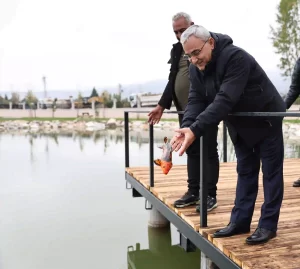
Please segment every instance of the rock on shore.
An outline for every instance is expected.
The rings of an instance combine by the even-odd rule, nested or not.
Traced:
[[[73,131],[98,131],[108,129],[124,128],[124,122],[112,118],[107,121],[85,121],[81,120],[65,121],[58,121],[60,120],[51,121],[33,120],[35,121],[18,120],[4,121],[0,122],[0,132],[4,132],[7,133],[22,130],[22,132],[46,132]],[[300,140],[300,124],[294,123],[285,122],[283,126],[284,139],[295,140]],[[173,130],[178,129],[179,125],[177,121],[162,121],[154,126],[155,129],[169,130]],[[130,121],[129,126],[129,130],[149,130],[149,124],[144,120],[136,120],[134,121]],[[222,130],[223,124],[220,124],[218,129]],[[222,132],[219,132],[219,135],[222,135]]]
[[[58,121],[60,120],[51,121],[35,120],[31,121],[21,120],[12,120],[4,121],[0,122],[0,132],[7,132],[21,130],[31,132],[47,132],[63,130],[86,131],[96,131],[108,129],[124,128],[124,121],[119,121],[113,118],[106,121],[85,121],[81,120],[65,121]],[[128,124],[130,129],[137,129],[148,130],[150,125],[145,121],[132,121]],[[178,122],[163,122],[153,126],[156,128],[162,128],[173,129],[178,128]]]

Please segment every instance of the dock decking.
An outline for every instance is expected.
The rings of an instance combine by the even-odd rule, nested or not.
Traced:
[[[168,175],[163,175],[159,167],[155,167],[154,187],[150,188],[149,181],[149,167],[134,167],[126,168],[126,172],[133,178],[141,184],[196,231],[208,240],[218,249],[241,268],[246,269],[262,269],[266,268],[271,269],[300,269],[300,188],[296,188],[292,187],[293,181],[300,177],[300,160],[296,159],[285,159],[284,164],[284,198],[281,210],[277,237],[264,244],[255,246],[250,246],[245,243],[246,237],[252,233],[255,229],[259,219],[261,206],[263,202],[263,194],[262,175],[260,172],[259,185],[259,191],[251,227],[251,233],[224,238],[212,238],[212,234],[218,229],[223,227],[228,224],[232,207],[234,202],[237,177],[236,162],[220,163],[220,173],[218,187],[218,207],[212,211],[208,213],[207,219],[208,223],[208,227],[200,228],[200,216],[195,210],[195,206],[179,209],[173,207],[174,201],[181,197],[187,189],[187,173],[185,165],[174,165]]]

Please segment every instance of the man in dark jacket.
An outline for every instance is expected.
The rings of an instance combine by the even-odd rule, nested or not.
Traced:
[[[173,101],[176,107],[177,111],[184,111],[187,104],[190,85],[189,78],[189,61],[184,57],[184,53],[180,39],[182,33],[190,26],[194,24],[190,16],[182,11],[173,16],[173,30],[178,41],[173,47],[171,51],[171,58],[168,63],[172,64],[171,65],[168,83],[157,106],[149,113],[149,121],[152,125],[158,123],[165,109],[170,109]],[[174,202],[174,207],[185,207],[189,205],[197,204],[199,201],[199,194],[200,172],[199,168],[200,162],[200,145],[196,143],[187,150],[188,191],[178,200]],[[208,187],[207,210],[210,211],[217,207],[217,185],[219,174],[219,159],[217,145],[218,126],[213,126],[209,130],[209,139],[207,140],[208,154],[208,172],[211,176],[208,182]],[[179,114],[179,121],[181,125],[183,115]],[[196,207],[196,211],[199,211],[199,207]],[[194,120],[195,120],[197,115],[196,114]]]
[[[292,75],[291,83],[289,91],[287,94],[286,99],[285,97],[286,108],[289,109],[299,96],[300,94],[300,58],[298,58],[294,67],[294,69]],[[294,187],[300,187],[300,179],[297,179],[293,184]]]
[[[179,12],[173,16],[172,21],[173,30],[178,41],[177,43],[173,44],[170,55],[171,56],[167,64],[171,64],[170,71],[167,84],[163,93],[159,101],[157,106],[149,113],[149,123],[155,124],[159,122],[163,113],[164,109],[170,109],[173,101],[177,111],[184,111],[186,105],[188,100],[189,82],[189,70],[188,72],[189,65],[189,61],[183,57],[184,53],[180,39],[182,33],[190,26],[194,24],[189,14],[183,12]],[[180,124],[182,119],[182,115],[179,115]]]
[[[232,39],[226,35],[211,33],[201,26],[193,25],[182,34],[181,39],[185,53],[191,62],[190,69],[190,78],[191,86],[188,104],[186,108],[181,129],[177,130],[179,135],[174,136],[171,142],[175,151],[179,151],[180,157],[194,141],[205,133],[207,128],[218,124],[223,120],[227,120],[228,130],[235,148],[237,160],[237,169],[238,177],[235,202],[229,223],[225,228],[215,232],[214,237],[225,237],[249,232],[258,191],[258,179],[261,160],[262,164],[264,191],[264,201],[258,226],[254,233],[245,240],[249,244],[257,244],[265,242],[276,236],[278,222],[283,196],[283,169],[284,151],[282,127],[282,117],[261,116],[253,117],[227,115],[233,112],[285,112],[285,106],[284,101],[264,71],[252,56],[242,49],[233,45]],[[209,102],[213,99],[212,103],[205,108],[205,102]],[[200,114],[194,120],[196,113]]]

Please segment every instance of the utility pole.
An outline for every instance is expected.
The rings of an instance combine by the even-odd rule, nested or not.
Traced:
[[[123,92],[123,89],[121,84],[119,84],[118,87],[118,91],[120,98],[121,101],[121,96]]]
[[[46,82],[46,78],[44,75],[42,79],[43,80],[44,90],[44,97],[47,98],[47,93]]]

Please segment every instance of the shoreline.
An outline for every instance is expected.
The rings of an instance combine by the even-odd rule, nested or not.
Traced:
[[[124,128],[124,119],[112,118],[108,119],[100,118],[95,119],[93,118],[40,118],[21,118],[17,119],[13,118],[0,118],[0,133],[14,133],[18,132],[25,133],[48,133],[71,132],[91,132],[107,130],[122,129]],[[283,129],[284,139],[295,140],[300,141],[300,120],[284,120]],[[171,132],[180,127],[177,119],[162,119],[158,124],[154,125],[154,129],[162,132],[166,131]],[[140,119],[131,118],[129,121],[129,131],[149,131],[149,125],[146,118]],[[222,121],[219,125],[219,131],[223,129]],[[223,135],[221,131],[219,135]]]
[[[124,127],[124,119],[112,118],[108,119],[100,118],[96,119],[88,118],[22,118],[17,119],[13,118],[10,119],[6,118],[0,118],[0,133],[12,131],[23,130],[27,130],[30,132],[35,132],[46,131],[44,132],[54,131],[54,132],[62,130],[77,131],[99,131],[103,130],[120,128]],[[146,118],[144,119],[129,119],[129,129],[134,129],[149,130],[149,126]],[[155,129],[165,129],[172,130],[178,128],[178,120],[169,120],[164,119],[154,126]]]

